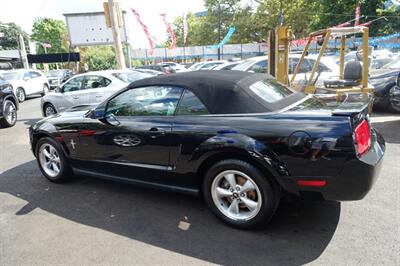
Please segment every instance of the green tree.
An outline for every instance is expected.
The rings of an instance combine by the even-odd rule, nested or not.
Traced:
[[[116,59],[114,50],[112,46],[90,46],[92,47],[87,47],[80,49],[81,57],[81,64],[87,64],[90,71],[94,71],[112,69],[116,68]]]
[[[31,38],[35,41],[39,43],[47,43],[51,44],[51,48],[47,48],[47,53],[55,53],[64,52],[68,51],[68,40],[67,29],[65,23],[61,20],[54,19],[50,18],[39,18],[34,21]],[[44,53],[44,48],[40,45],[38,45],[38,53]]]
[[[27,51],[29,51],[29,38],[28,34],[21,29],[17,24],[13,23],[1,23],[0,21],[0,30],[4,35],[4,37],[0,37],[0,49],[9,50],[14,50],[19,49],[18,42],[19,44],[19,35],[23,36],[24,41]]]

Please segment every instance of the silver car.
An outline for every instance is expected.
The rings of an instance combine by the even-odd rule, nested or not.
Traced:
[[[68,80],[53,92],[47,94],[41,98],[41,108],[42,112],[45,117],[62,112],[76,105],[96,104],[101,102],[117,91],[125,87],[130,83],[137,80],[153,76],[154,75],[128,70],[108,70],[106,71],[99,71],[76,75]]]

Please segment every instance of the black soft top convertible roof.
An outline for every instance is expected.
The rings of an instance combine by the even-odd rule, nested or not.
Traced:
[[[275,103],[267,103],[250,90],[249,86],[259,81],[274,78],[266,74],[258,74],[240,71],[211,71],[197,71],[185,72],[148,78],[136,81],[130,84],[129,88],[160,85],[166,85],[182,87],[190,90],[201,100],[211,114],[226,114],[249,113],[259,113],[275,111],[305,96],[302,94],[294,93],[290,96],[282,100]]]

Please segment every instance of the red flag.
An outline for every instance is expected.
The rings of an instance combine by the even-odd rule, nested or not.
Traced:
[[[355,12],[355,21],[354,25],[357,26],[359,25],[360,13],[360,5],[357,5]]]
[[[147,26],[143,23],[139,14],[136,10],[131,8],[131,9],[140,25],[141,25],[143,30],[146,35],[147,38],[149,42],[150,48],[150,54],[152,55],[154,52],[154,43]]]
[[[164,23],[165,24],[167,28],[167,32],[168,32],[171,38],[172,42],[169,47],[169,49],[174,49],[176,46],[176,37],[172,28],[171,23],[168,22],[166,18],[166,14],[165,13],[161,13],[160,15],[163,19]]]
[[[350,25],[350,22],[346,22],[342,23],[333,27],[334,28],[339,28],[344,27]]]
[[[367,22],[366,22],[362,24],[357,25],[359,26],[363,26],[367,27],[373,22],[371,21]]]

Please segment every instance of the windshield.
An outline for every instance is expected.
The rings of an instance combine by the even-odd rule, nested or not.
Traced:
[[[203,66],[199,69],[204,70],[209,70],[218,65],[223,64],[223,62],[211,62],[213,63],[209,63],[202,65]]]
[[[264,79],[266,80],[259,81],[249,86],[250,90],[263,100],[269,103],[273,103],[283,99],[292,94],[294,92],[284,85],[280,83],[274,79]]]
[[[122,81],[128,83],[134,82],[134,81],[150,77],[154,76],[152,75],[147,73],[129,72],[122,72],[118,73],[113,73],[112,75]]]
[[[236,66],[231,69],[233,70],[246,71],[249,67],[256,63],[258,61],[256,61],[252,59],[247,59],[249,60],[246,60],[240,63]]]
[[[18,80],[20,76],[20,72],[4,72],[6,73],[2,73],[1,75],[4,79],[9,81],[12,80]]]
[[[63,77],[63,71],[59,70],[50,70],[47,75],[47,77]]]
[[[206,63],[204,62],[199,62],[201,63],[196,63],[190,67],[189,66],[189,70],[197,70],[198,69]]]
[[[400,57],[398,57],[394,59],[389,63],[383,66],[382,69],[400,69]]]

